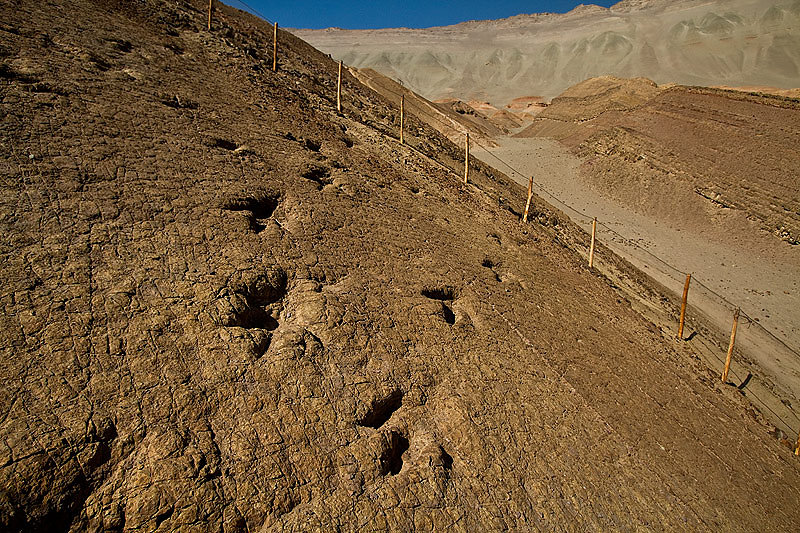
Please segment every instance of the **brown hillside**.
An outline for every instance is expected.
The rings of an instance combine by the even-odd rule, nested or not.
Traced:
[[[205,31],[205,2],[84,0],[49,3],[24,0],[0,6],[0,379],[0,529],[7,531],[558,531],[666,530],[791,531],[800,527],[800,465],[740,395],[703,371],[684,344],[677,344],[641,316],[559,236],[572,227],[537,198],[533,224],[518,221],[524,191],[493,170],[474,162],[469,186],[460,184],[459,148],[418,120],[409,120],[409,147],[396,142],[396,110],[386,100],[346,74],[342,113],[336,111],[336,63],[286,32],[280,32],[279,71],[271,72],[272,26],[225,6],[217,11],[212,32]]]
[[[352,73],[359,81],[399,107],[400,96],[405,96],[405,112],[442,133],[454,143],[463,144],[465,132],[469,132],[474,139],[493,146],[492,138],[506,131],[477,114],[470,106],[459,101],[452,105],[432,102],[415,93],[392,79],[379,73],[372,69],[352,69]]]
[[[560,139],[588,160],[586,170],[598,189],[637,210],[667,220],[679,220],[694,227],[714,226],[726,232],[728,216],[738,214],[793,245],[800,241],[800,158],[800,101],[779,96],[706,88],[677,86],[641,91],[632,88],[643,86],[640,80],[617,80],[611,88],[607,80],[588,80],[556,99],[519,137],[548,136]]]
[[[590,78],[568,89],[552,100],[551,104],[538,115],[542,118],[578,122],[589,120],[609,111],[620,111],[634,109],[650,100],[661,92],[657,84],[645,78],[623,79],[605,76],[597,78]]]

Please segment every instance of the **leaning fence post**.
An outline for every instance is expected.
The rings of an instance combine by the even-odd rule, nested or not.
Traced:
[[[464,182],[465,186],[468,182],[469,170],[469,133],[466,133],[465,144],[465,159]]]
[[[213,0],[209,0],[208,5],[208,13],[207,28],[209,32],[211,30],[212,20]]]
[[[342,62],[340,59],[338,69],[337,93],[337,111],[341,113],[341,93],[342,71]]]
[[[277,46],[278,28],[278,24],[276,21],[274,25],[273,44],[273,72],[276,72],[277,68]]]
[[[404,132],[403,134],[404,128],[404,95],[401,95],[400,110],[400,143],[404,145]]]
[[[590,248],[589,255],[589,268],[591,269],[593,266],[593,262],[595,247],[596,235],[597,219],[598,218],[594,217],[592,223],[592,228]]]
[[[730,341],[725,364],[724,369],[722,376],[722,381],[724,384],[727,380],[729,369],[731,362],[735,341],[736,332],[738,323],[740,309],[739,311],[738,307],[734,313],[733,322],[731,333]]]
[[[688,273],[686,277],[683,294],[681,308],[678,336],[679,340],[683,338],[683,333],[685,318],[685,313],[687,304],[687,300],[691,277],[691,273]]]
[[[523,223],[526,223],[528,217],[530,204],[531,204],[532,195],[533,175],[529,179],[526,204],[523,215]]]

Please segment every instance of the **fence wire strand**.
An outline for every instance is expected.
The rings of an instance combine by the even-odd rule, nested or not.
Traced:
[[[669,272],[661,271],[667,275],[674,274],[685,276],[685,272],[640,246],[633,240],[624,236],[598,219],[598,227],[603,229],[614,238],[618,239],[621,244],[645,255],[654,266],[665,267]],[[550,204],[569,215],[571,219],[587,224],[591,222],[593,218],[562,201],[551,191],[542,184],[538,183],[534,177],[534,188],[548,197]],[[740,309],[740,316],[748,323],[748,327],[754,325],[772,341],[800,360],[800,353],[768,330],[756,320]],[[475,145],[513,174],[527,181],[530,177],[503,159],[475,138],[471,138],[469,143]],[[415,117],[420,120],[429,119],[442,126],[455,130],[455,133],[466,135],[468,131],[467,127],[448,117],[449,123],[438,116],[430,113],[424,113],[425,118]],[[740,308],[702,282],[693,273],[692,280],[693,284],[699,286],[708,294],[712,295],[725,307],[731,311]],[[258,10],[243,0],[231,0],[243,7],[245,11],[262,19],[272,25],[276,24]],[[788,423],[754,393],[751,390],[748,396],[753,398],[786,426],[790,433],[795,429]],[[398,97],[409,96],[412,100],[416,94],[408,89],[408,95],[400,93],[382,84],[379,88]],[[461,172],[425,154],[422,154],[458,176]],[[741,382],[742,378],[731,368],[730,372]],[[793,416],[800,422],[800,416],[790,409]],[[399,107],[397,103],[387,99],[393,107]],[[714,351],[714,357],[723,363],[722,359]],[[407,143],[408,147],[417,150],[411,144]],[[397,80],[391,80],[402,86]]]
[[[251,14],[256,16],[273,25],[276,23],[271,20],[258,10],[254,8],[247,3],[242,0],[228,0],[238,4],[244,7],[243,10],[248,12]]]

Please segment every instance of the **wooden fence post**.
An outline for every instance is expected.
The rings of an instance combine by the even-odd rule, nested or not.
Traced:
[[[469,134],[467,131],[465,141],[465,159],[464,182],[465,186],[468,182],[469,170]]]
[[[278,28],[278,24],[276,21],[274,25],[273,44],[273,72],[276,72],[277,68],[277,48]]]
[[[341,113],[341,94],[342,72],[342,61],[339,61],[338,71],[337,94],[337,111]]]
[[[736,332],[737,328],[740,310],[739,311],[738,307],[734,313],[733,322],[731,333],[730,341],[725,364],[724,369],[722,376],[722,381],[723,383],[727,382],[727,378],[731,362],[735,341]]]
[[[596,235],[597,219],[598,218],[594,217],[592,223],[592,228],[590,248],[589,255],[589,268],[591,269],[593,266],[593,262],[595,247]]]
[[[685,318],[685,314],[687,303],[688,293],[690,284],[691,276],[690,272],[686,277],[683,294],[681,308],[678,336],[679,340],[683,338],[683,333]]]
[[[800,434],[798,434],[798,438],[795,450],[795,454],[796,456],[800,456]]]
[[[208,15],[207,28],[209,32],[211,30],[212,20],[213,0],[209,0],[208,7]]]
[[[404,95],[401,95],[400,110],[400,143],[404,145]]]
[[[530,204],[531,204],[532,195],[533,175],[529,179],[529,183],[528,187],[526,204],[523,215],[523,223],[526,223],[528,217]]]

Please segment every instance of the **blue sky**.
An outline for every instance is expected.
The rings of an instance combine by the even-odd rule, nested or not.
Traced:
[[[316,28],[339,27],[350,29],[397,27],[408,27],[417,28],[453,24],[469,20],[496,19],[523,13],[566,12],[581,3],[592,3],[606,7],[616,4],[618,0],[577,1],[569,0],[518,1],[510,0],[453,0],[443,1],[409,0],[359,1],[343,0],[337,1],[275,0],[243,0],[269,19],[278,22],[281,26],[299,28]],[[243,5],[237,0],[222,0],[227,4],[244,10]]]

